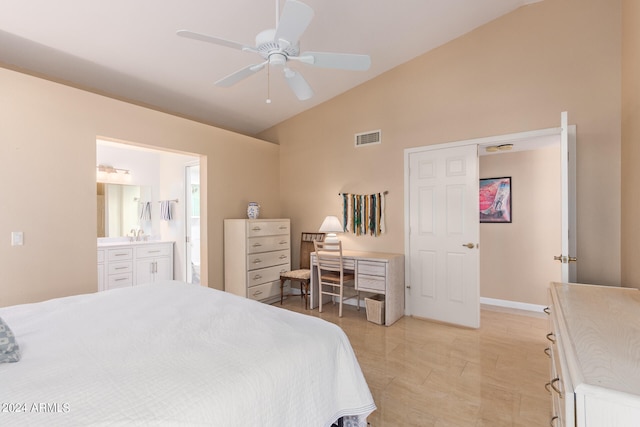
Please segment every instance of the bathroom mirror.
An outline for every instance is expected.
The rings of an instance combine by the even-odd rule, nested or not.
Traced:
[[[97,237],[121,237],[129,235],[132,229],[144,229],[146,220],[140,218],[142,209],[145,203],[151,201],[151,191],[149,187],[133,185],[102,183],[97,183]]]

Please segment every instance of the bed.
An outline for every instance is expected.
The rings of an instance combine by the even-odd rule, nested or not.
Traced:
[[[0,316],[13,332],[20,351],[20,362],[0,364],[0,425],[151,425],[262,426],[330,426],[340,418],[345,425],[366,425],[366,418],[376,407],[348,339],[340,328],[323,320],[256,302],[204,287],[173,281],[56,299],[38,303],[0,308]]]

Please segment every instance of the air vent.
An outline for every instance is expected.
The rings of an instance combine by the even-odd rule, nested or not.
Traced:
[[[368,145],[377,144],[381,144],[381,130],[375,130],[377,131],[372,131],[361,133],[355,134],[355,146],[358,147]]]

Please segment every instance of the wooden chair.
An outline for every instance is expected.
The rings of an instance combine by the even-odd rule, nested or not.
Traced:
[[[322,312],[322,303],[323,295],[330,295],[338,298],[339,304],[339,317],[342,317],[342,311],[343,301],[352,298],[357,298],[357,309],[360,310],[360,303],[359,292],[354,289],[355,295],[344,296],[345,283],[351,282],[355,285],[355,277],[354,272],[344,270],[341,242],[336,243],[314,242],[316,257],[318,276],[319,304],[319,312]]]
[[[323,241],[326,233],[316,233],[304,232],[301,234],[300,253],[300,269],[285,272],[280,274],[281,287],[280,285],[281,300],[281,304],[283,303],[284,295],[284,285],[287,280],[289,280],[293,286],[294,281],[300,283],[301,298],[304,298],[305,306],[306,310],[308,307],[308,301],[311,276],[310,261],[310,255],[314,250],[314,241]]]

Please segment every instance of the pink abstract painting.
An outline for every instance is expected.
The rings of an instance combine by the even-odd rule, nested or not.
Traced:
[[[511,223],[511,177],[503,177],[501,178],[496,178],[480,179],[479,198],[480,222]]]

